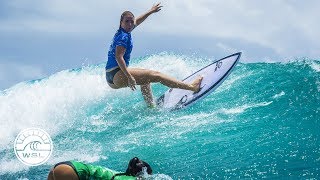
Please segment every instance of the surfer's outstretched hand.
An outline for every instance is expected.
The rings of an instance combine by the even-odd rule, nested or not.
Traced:
[[[163,6],[160,6],[161,3],[156,3],[158,4],[154,4],[150,10],[151,13],[154,13],[160,11]]]

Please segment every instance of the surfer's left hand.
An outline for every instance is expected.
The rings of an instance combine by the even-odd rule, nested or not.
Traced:
[[[161,3],[156,3],[158,4],[154,4],[150,10],[151,13],[154,13],[160,11],[163,6],[160,6]]]
[[[135,84],[136,86],[136,81],[133,76],[129,76],[128,79],[128,85],[133,91],[136,90]]]

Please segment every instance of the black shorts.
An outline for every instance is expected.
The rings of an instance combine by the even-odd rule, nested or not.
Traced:
[[[114,84],[113,79],[115,75],[120,69],[119,67],[115,69],[108,72],[106,70],[106,79],[108,83],[113,84]]]

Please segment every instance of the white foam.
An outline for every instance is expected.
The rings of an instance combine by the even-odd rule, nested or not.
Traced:
[[[276,94],[271,98],[276,99],[286,94],[285,93],[284,91],[279,92],[281,93]]]
[[[160,128],[167,129],[164,132],[160,131],[160,136],[158,133],[157,137],[164,139],[181,138],[183,134],[186,134],[195,131],[201,131],[201,127],[208,127],[208,124],[212,124],[210,125],[225,123],[233,121],[232,119],[222,119],[217,116],[218,112],[213,112],[203,113],[198,113],[186,115],[179,117],[171,118],[165,121],[156,124],[155,127]],[[171,131],[167,130],[171,128]]]
[[[315,83],[316,83],[318,92],[320,92],[320,81],[317,80]]]
[[[173,180],[170,176],[163,174],[154,174],[152,175],[144,175],[142,179],[149,180]]]
[[[310,63],[310,67],[317,72],[320,72],[320,62],[318,61],[313,61]]]
[[[31,167],[29,166],[28,166],[22,163],[17,159],[10,159],[2,158],[0,162],[0,175],[3,175],[7,173],[12,173],[12,174],[23,170],[27,170]]]
[[[81,126],[76,129],[85,132],[102,132],[113,126],[116,123],[111,121],[106,121],[103,116],[104,115],[92,115],[84,120],[85,122],[79,125]]]
[[[147,69],[155,70],[170,76],[172,76],[180,80],[185,78],[203,66],[201,59],[195,60],[185,56],[172,55],[165,53],[161,53],[163,54],[148,56],[143,62],[136,64],[131,65],[134,67],[134,66]]]
[[[214,113],[197,113],[189,115],[186,115],[169,120],[171,121],[166,121],[162,123],[160,123],[156,126],[158,127],[173,126],[185,128],[190,127],[196,128],[197,127],[208,123],[210,118],[208,118],[216,115],[215,111]]]
[[[104,77],[104,73],[102,68],[89,68],[81,70],[81,72],[71,71],[64,71],[60,72],[40,81],[32,83],[25,82],[17,85],[7,90],[0,97],[0,117],[2,123],[0,127],[0,149],[9,148],[7,145],[12,143],[19,132],[23,129],[33,127],[41,128],[48,132],[50,136],[54,136],[72,127],[73,123],[78,119],[74,117],[80,117],[84,112],[84,107],[93,102],[105,98],[111,89],[107,86]]]
[[[164,121],[159,123],[159,118],[155,117],[152,119],[147,119],[141,120],[144,122],[135,123],[133,127],[130,124],[130,128],[139,129],[139,126],[144,126],[148,123],[153,123],[153,129],[146,129],[147,133],[143,133],[140,131],[134,131],[124,135],[114,141],[113,146],[113,151],[122,152],[128,152],[133,151],[136,147],[143,146],[149,146],[155,144],[166,144],[167,140],[177,139],[181,138],[183,134],[187,133],[192,132],[196,129],[200,130],[202,126],[206,126],[209,124],[214,124],[223,123],[227,121],[233,121],[231,120],[222,120],[216,117],[217,112],[212,112],[208,113],[198,113],[186,115],[180,117],[170,118],[171,117],[165,118],[160,118]],[[160,129],[165,129],[165,131],[158,130]]]
[[[228,109],[224,108],[220,109],[219,112],[226,114],[239,114],[245,112],[247,109],[259,107],[267,106],[273,102],[274,101],[269,101],[271,102],[264,102],[253,104],[247,104],[237,107]]]

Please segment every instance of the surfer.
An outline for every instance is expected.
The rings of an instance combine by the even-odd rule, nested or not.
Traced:
[[[142,15],[136,18],[134,16],[132,12],[128,11],[123,12],[120,19],[120,24],[119,28],[114,36],[108,52],[108,60],[105,68],[106,70],[106,79],[108,84],[111,88],[116,89],[126,87],[130,87],[133,91],[136,90],[136,85],[140,85],[142,94],[146,102],[149,107],[155,107],[150,83],[160,82],[162,84],[171,88],[175,88],[184,89],[196,92],[200,91],[200,84],[203,77],[197,77],[191,84],[187,84],[174,78],[157,71],[139,68],[128,68],[130,59],[130,56],[133,46],[131,35],[131,31],[143,22],[148,16],[161,10],[161,6],[159,2],[158,4],[152,6],[152,8]]]
[[[68,161],[57,163],[50,171],[48,175],[48,180],[87,180],[91,179],[102,180],[119,180],[123,179],[128,180],[133,180],[137,177],[141,176],[145,173],[152,174],[152,170],[149,164],[143,161],[136,157],[133,157],[129,162],[126,172],[122,173],[117,172],[107,168],[101,166],[97,166],[76,161]]]

